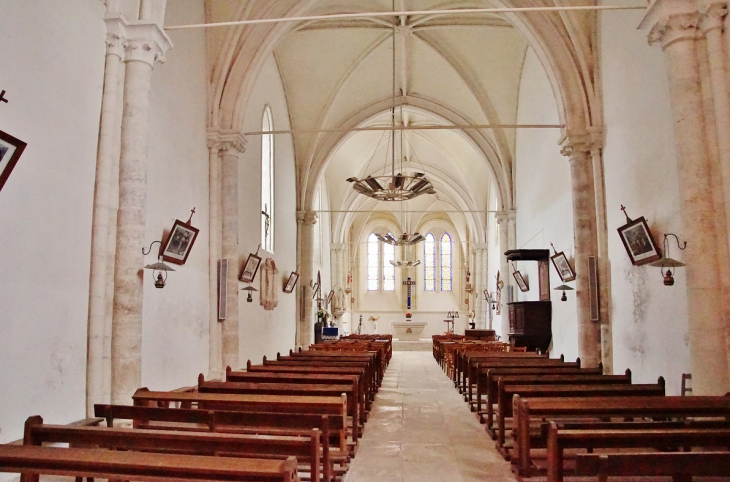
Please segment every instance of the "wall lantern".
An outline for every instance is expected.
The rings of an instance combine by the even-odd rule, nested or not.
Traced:
[[[165,287],[168,271],[175,271],[174,269],[162,261],[162,257],[161,254],[158,258],[158,262],[144,266],[144,269],[150,269],[152,272],[155,287],[160,289]],[[159,241],[153,241],[146,251],[142,247],[143,256],[150,254],[152,246],[156,243],[162,243]],[[164,271],[164,277],[162,276]]]
[[[560,300],[563,301],[567,301],[567,298],[566,291],[571,291],[575,289],[565,284],[563,284],[553,289],[556,290],[562,291],[562,294]]]
[[[246,300],[247,302],[251,302],[253,301],[252,292],[254,291],[258,291],[257,289],[253,287],[249,284],[249,285],[243,288],[241,288],[241,290],[246,291],[248,291],[248,294]]]
[[[672,233],[664,234],[664,249],[662,258],[650,264],[650,266],[656,267],[660,267],[663,278],[663,282],[665,286],[673,286],[675,282],[671,268],[675,268],[685,266],[685,263],[674,259],[669,256],[669,249],[668,236],[674,236],[676,240],[679,249],[684,250],[687,244],[685,240],[684,245],[680,245],[680,241],[676,235]]]

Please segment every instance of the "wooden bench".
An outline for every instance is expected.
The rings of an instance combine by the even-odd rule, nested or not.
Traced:
[[[288,356],[283,356],[277,353],[277,360],[282,361],[286,360],[306,362],[310,361],[339,362],[344,362],[348,363],[355,362],[366,363],[367,371],[373,379],[376,387],[380,385],[384,373],[381,368],[379,359],[378,352],[336,352],[314,351],[303,351],[301,352],[293,352]]]
[[[478,414],[482,411],[482,402],[490,399],[495,400],[497,391],[496,379],[501,376],[508,375],[517,375],[564,374],[568,375],[581,374],[599,375],[602,374],[602,367],[592,368],[579,368],[572,366],[559,365],[555,366],[535,367],[491,368],[493,367],[480,367],[476,374],[476,381],[475,385],[476,391],[475,400],[469,404],[473,412],[475,407]],[[480,423],[484,423],[484,419],[480,416]]]
[[[511,393],[504,393],[507,386],[512,385],[615,385],[624,385],[631,384],[631,373],[628,369],[624,375],[605,375],[588,373],[570,374],[562,374],[512,375],[493,377],[493,391],[487,396],[486,410],[477,413],[479,417],[486,415],[486,431],[492,438],[496,438],[496,432],[493,427],[496,404],[500,412],[512,416]],[[580,396],[571,394],[570,396]],[[510,397],[508,401],[505,397]]]
[[[476,379],[475,374],[476,366],[480,360],[497,357],[502,358],[511,358],[515,357],[522,358],[533,358],[548,359],[547,354],[539,354],[535,352],[501,352],[469,351],[469,348],[455,351],[456,360],[455,360],[457,376],[457,388],[460,393],[465,393],[468,389],[468,384],[474,384]],[[560,359],[564,361],[562,355]]]
[[[292,396],[325,396],[334,397],[344,393],[347,398],[347,414],[351,417],[356,425],[362,426],[365,421],[365,406],[359,403],[357,384],[353,381],[348,385],[293,383],[270,383],[205,381],[204,376],[199,374],[198,393],[258,394]]]
[[[626,384],[604,385],[580,384],[558,385],[499,385],[497,399],[498,410],[497,417],[497,448],[506,452],[505,442],[506,438],[506,419],[513,416],[513,397],[518,396],[528,399],[560,397],[565,400],[572,398],[599,397],[661,397],[665,395],[665,386],[663,378],[659,376],[659,384]]]
[[[45,425],[41,416],[32,416],[25,422],[24,445],[40,446],[46,443],[64,443],[77,446],[81,445],[112,450],[121,450],[215,456],[222,454],[229,456],[256,458],[276,458],[287,459],[293,456],[299,461],[308,461],[312,481],[319,481],[322,462],[320,452],[320,433],[318,429],[311,429],[308,436],[265,436],[202,432],[176,432],[140,429],[130,429],[107,427],[72,427],[60,425]],[[331,481],[331,470],[326,467],[325,481]],[[34,482],[38,479],[31,476],[25,478],[24,482]]]
[[[0,472],[23,473],[31,477],[41,475],[51,475],[130,480],[150,482],[191,481],[222,481],[295,482],[300,480],[297,473],[297,460],[293,457],[283,460],[254,459],[128,452],[93,449],[43,447],[35,446],[0,445]]]
[[[371,363],[363,361],[342,361],[331,359],[313,359],[297,358],[299,359],[284,358],[277,360],[269,360],[264,356],[262,361],[262,365],[267,366],[272,366],[276,365],[283,366],[314,367],[341,367],[360,368],[364,370],[369,385],[375,393],[378,389],[378,383],[375,370]]]
[[[623,419],[628,418],[656,418],[663,420],[680,417],[704,418],[711,417],[730,417],[730,397],[695,396],[689,397],[672,396],[630,397],[611,397],[607,396],[576,398],[524,398],[518,395],[514,397],[513,403],[514,421],[514,449],[511,454],[512,463],[517,465],[521,475],[528,475],[532,464],[530,451],[532,444],[530,426],[545,420],[576,419],[601,421],[614,418]]]
[[[246,381],[244,377],[239,377],[240,374],[249,373],[285,373],[305,375],[314,374],[354,375],[359,377],[359,382],[365,394],[366,410],[370,410],[372,400],[374,400],[375,392],[368,377],[366,376],[364,368],[354,367],[340,367],[320,366],[310,367],[291,365],[253,365],[249,359],[246,366],[246,372],[238,371],[234,371],[227,367],[226,376],[226,381]]]
[[[670,428],[636,429],[627,428],[617,429],[559,429],[555,422],[550,422],[547,447],[547,482],[562,482],[564,469],[563,462],[564,449],[625,448],[655,448],[663,451],[667,448],[682,448],[686,451],[689,447],[730,446],[730,429],[686,428]],[[642,466],[641,458],[637,458],[636,463]],[[730,465],[725,469],[730,473]]]
[[[672,476],[674,482],[692,482],[692,476],[730,476],[730,452],[679,452],[673,453],[647,452],[645,453],[621,453],[579,454],[576,458],[576,475],[597,476],[600,482],[607,482],[609,476],[627,477],[632,476]]]

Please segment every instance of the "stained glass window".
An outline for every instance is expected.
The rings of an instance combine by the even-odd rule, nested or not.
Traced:
[[[390,263],[395,261],[395,246],[388,243],[383,243],[383,291],[395,291],[395,266]]]
[[[375,234],[372,232],[367,241],[367,287],[368,291],[378,291],[379,287],[379,279],[378,275],[379,269],[379,242]]]
[[[435,237],[429,232],[425,237],[424,246],[424,291],[435,291]]]
[[[441,260],[441,291],[452,291],[452,246],[451,239],[447,232],[441,238],[440,246],[441,250],[440,254]]]

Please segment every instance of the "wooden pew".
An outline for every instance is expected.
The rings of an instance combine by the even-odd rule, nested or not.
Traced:
[[[113,451],[98,449],[62,448],[16,445],[0,445],[0,472],[23,473],[33,476],[44,475],[53,475],[130,480],[150,482],[215,481],[298,482],[297,461],[294,457],[282,460],[253,459]]]
[[[213,432],[243,434],[278,435],[306,435],[315,427],[321,432],[322,464],[325,475],[336,463],[345,468],[350,459],[347,444],[347,425],[343,416],[293,413],[246,412],[188,409],[176,409],[136,406],[94,404],[95,415],[104,418],[108,427],[114,427],[114,420],[132,420],[135,428],[146,429],[195,432]]]
[[[287,360],[304,362],[311,361],[340,362],[357,362],[366,363],[367,369],[374,381],[376,387],[382,382],[383,372],[379,363],[379,356],[378,352],[336,352],[314,351],[303,351],[301,352],[293,352],[288,356],[283,356],[277,353],[277,361],[283,361]]]
[[[497,405],[501,413],[507,413],[511,417],[511,399],[504,399],[510,394],[505,394],[505,388],[510,385],[617,385],[632,384],[631,371],[627,369],[624,375],[607,375],[587,373],[569,374],[548,374],[544,373],[535,375],[511,375],[494,377],[493,382],[495,386],[491,394],[487,396],[486,410],[478,415],[486,415],[486,431],[494,440],[497,434],[493,427],[495,410],[493,406]]]
[[[320,468],[322,464],[320,452],[320,433],[318,429],[311,429],[307,437],[299,436],[265,436],[202,432],[175,432],[155,430],[114,428],[110,427],[72,427],[60,425],[45,425],[41,416],[32,416],[25,422],[24,445],[40,446],[46,443],[66,443],[72,445],[82,445],[113,450],[126,450],[138,452],[184,453],[191,455],[206,455],[213,456],[224,454],[238,457],[287,459],[293,456],[299,461],[309,461],[309,470],[313,482],[320,480]],[[25,482],[34,482],[38,480],[27,476]],[[328,469],[325,481],[330,481],[331,473]]]
[[[366,375],[364,368],[354,367],[309,366],[283,365],[272,364],[268,365],[254,365],[248,359],[246,368],[247,372],[238,371],[234,371],[227,367],[226,374],[226,381],[245,381],[244,377],[239,378],[239,374],[248,373],[277,373],[308,374],[328,374],[355,375],[359,377],[359,381],[366,396],[366,410],[370,410],[371,406],[371,401],[374,400],[375,393],[374,389],[371,385],[370,380]]]
[[[198,380],[198,393],[260,394],[266,395],[303,396],[326,396],[333,397],[344,393],[347,398],[347,413],[353,420],[355,424],[365,424],[365,407],[359,403],[357,384],[353,381],[349,384],[336,385],[332,384],[286,383],[225,382],[210,381],[206,382],[202,373]]]
[[[506,375],[519,375],[564,374],[568,375],[579,374],[585,374],[598,375],[602,374],[602,367],[592,368],[578,368],[571,366],[558,365],[556,366],[532,367],[511,367],[503,368],[481,367],[476,372],[476,393],[475,400],[470,404],[474,410],[473,406],[476,405],[476,410],[478,414],[482,413],[482,398],[486,396],[486,400],[496,400],[497,388],[496,379],[501,376]],[[484,418],[479,414],[480,424],[484,422]]]
[[[730,429],[686,428],[620,429],[559,429],[555,422],[550,422],[547,447],[547,482],[563,482],[563,454],[565,449],[572,448],[654,448],[663,450],[667,447],[681,447],[686,451],[689,447],[730,446]],[[634,461],[639,465],[645,465],[639,457]],[[725,469],[730,473],[730,466]],[[726,454],[730,458],[730,451]]]
[[[494,357],[505,358],[519,357],[520,358],[533,358],[548,359],[548,354],[539,354],[535,352],[517,352],[511,351],[503,352],[497,351],[493,352],[487,351],[470,351],[471,347],[464,349],[458,349],[455,351],[456,361],[455,360],[457,376],[456,380],[459,393],[465,393],[468,389],[468,385],[473,385],[476,380],[475,373],[476,367],[480,360]],[[560,359],[565,360],[561,355]]]
[[[579,358],[574,362],[565,362],[562,357],[557,359],[534,357],[524,357],[520,356],[506,357],[491,356],[478,359],[474,369],[474,373],[481,369],[487,368],[502,368],[519,367],[530,368],[554,366],[559,366],[569,368],[581,368],[581,363]],[[473,403],[473,398],[474,394],[473,385],[469,382],[467,400],[470,405]]]
[[[609,476],[627,477],[632,476],[672,476],[674,482],[692,482],[692,476],[730,476],[730,452],[676,452],[672,453],[656,452],[647,452],[643,453],[621,453],[577,454],[575,475],[597,476],[600,482],[606,482]]]
[[[364,390],[364,385],[361,377],[357,375],[317,373],[292,373],[270,372],[237,372],[233,381],[230,375],[231,371],[227,370],[226,375],[226,381],[231,382],[271,383],[312,384],[335,385],[354,384],[355,389],[358,402],[364,409],[367,413],[366,398],[367,395]]]
[[[378,389],[378,384],[375,370],[371,363],[363,361],[345,361],[321,359],[303,359],[305,358],[295,359],[285,358],[278,360],[269,360],[264,356],[262,361],[262,365],[267,366],[272,366],[276,365],[283,366],[314,367],[341,367],[360,368],[364,370],[369,385],[375,393]]]
[[[514,422],[513,420],[515,445],[511,455],[512,463],[518,465],[519,473],[524,476],[529,474],[532,463],[530,451],[532,445],[530,425],[541,420],[578,419],[586,419],[591,418],[597,420],[632,417],[637,418],[658,418],[665,420],[674,417],[691,417],[695,418],[710,417],[730,417],[730,397],[693,396],[689,397],[672,396],[656,397],[612,397],[606,396],[578,398],[524,398],[518,395],[513,398]]]
[[[581,384],[555,385],[507,385],[499,384],[497,399],[498,408],[497,427],[497,446],[499,451],[506,452],[505,442],[506,438],[506,419],[513,416],[513,406],[512,401],[515,396],[523,397],[527,399],[544,398],[554,398],[559,397],[565,400],[572,398],[597,397],[663,397],[665,393],[664,379],[659,376],[659,382],[655,384],[627,384],[603,385]]]

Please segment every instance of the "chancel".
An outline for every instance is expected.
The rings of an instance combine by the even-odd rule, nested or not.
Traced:
[[[0,482],[34,477],[59,447],[37,447],[51,430],[68,437],[94,436],[108,457],[76,447],[60,454],[47,475],[94,476],[93,461],[117,468],[120,481],[159,462],[170,479],[183,463],[190,479],[225,477],[228,469],[245,480],[259,469],[271,480],[514,480],[518,477],[645,477],[616,468],[662,467],[672,477],[701,476],[730,462],[704,449],[728,446],[723,422],[693,419],[705,413],[728,419],[722,396],[730,391],[730,38],[727,0],[390,0],[5,0],[0,2],[2,78],[0,93]],[[220,425],[246,425],[201,435],[213,445],[235,441],[238,453],[263,455],[238,468],[176,453],[145,453],[138,448],[164,442],[206,447],[194,434],[156,435],[166,418],[212,432]],[[256,420],[276,425],[270,407],[309,417],[280,419],[297,440],[286,454],[283,440],[257,444]],[[121,420],[135,420],[134,450],[116,451]],[[633,397],[656,409],[655,419],[642,419]],[[682,380],[692,378],[692,395],[682,397]],[[595,399],[610,399],[594,421]],[[61,473],[80,461],[88,473]],[[170,415],[170,401],[190,407]],[[183,222],[194,205],[195,227]],[[11,465],[20,453],[26,466]],[[222,414],[229,402],[237,415]]]

